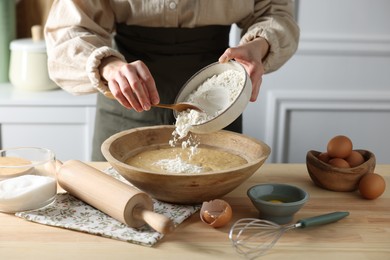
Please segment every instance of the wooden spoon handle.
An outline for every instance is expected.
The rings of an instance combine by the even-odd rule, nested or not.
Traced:
[[[154,105],[152,106],[158,107],[172,109],[174,109],[172,105],[164,104],[156,104],[158,105]],[[110,99],[117,99],[113,96],[112,92],[108,91],[106,91],[102,94],[104,94],[104,96]]]
[[[152,106],[157,107],[171,109],[175,110],[175,109],[173,105],[165,104],[157,104]]]
[[[158,104],[156,105],[152,105],[155,107],[166,108],[175,110],[173,109],[175,108],[171,105],[167,104]],[[116,99],[113,95],[111,91],[106,91],[102,94],[104,94],[104,96],[110,99],[114,100]]]
[[[103,94],[104,96],[110,99],[114,99],[112,100],[116,99],[113,95],[111,91],[105,91]]]
[[[161,104],[152,105],[152,106],[157,107],[170,109],[175,110],[179,112],[184,111],[182,110],[192,109],[196,110],[200,112],[202,112],[204,111],[200,108],[192,104],[183,103],[173,104],[163,104],[159,103]],[[103,93],[107,98],[114,100],[116,99],[113,95],[111,91],[108,90]]]

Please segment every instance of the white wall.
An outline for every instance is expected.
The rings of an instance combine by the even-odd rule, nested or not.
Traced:
[[[352,140],[356,149],[368,149],[375,153],[378,163],[390,163],[390,15],[390,0],[342,0],[299,0],[298,5],[298,20],[301,30],[300,46],[294,57],[280,70],[265,76],[258,101],[249,105],[244,114],[244,133],[262,140],[271,146],[272,152],[269,162],[304,162],[307,150],[324,150],[329,139],[335,135],[342,134],[349,136]]]

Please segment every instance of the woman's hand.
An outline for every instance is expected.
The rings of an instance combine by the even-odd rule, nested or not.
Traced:
[[[219,62],[223,63],[233,59],[242,64],[246,70],[251,79],[252,83],[252,92],[250,100],[252,102],[256,101],[257,99],[262,81],[262,77],[264,74],[264,67],[262,62],[268,53],[269,49],[269,45],[267,41],[263,38],[257,38],[252,41],[238,46],[237,47],[229,48],[223,53],[219,59]]]
[[[139,112],[150,109],[152,105],[158,104],[160,101],[158,92],[153,78],[147,66],[141,61],[136,61],[131,63],[127,63],[115,57],[109,57],[102,60],[102,62],[99,68],[100,74],[108,83],[108,87],[115,98],[125,107],[129,109],[133,109]]]

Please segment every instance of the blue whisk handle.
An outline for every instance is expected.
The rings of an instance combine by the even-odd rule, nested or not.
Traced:
[[[332,212],[334,213],[330,213],[313,217],[302,219],[297,222],[298,224],[299,222],[301,228],[312,226],[316,226],[326,224],[335,222],[349,215],[349,212]]]

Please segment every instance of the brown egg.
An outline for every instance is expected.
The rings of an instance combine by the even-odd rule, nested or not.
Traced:
[[[382,195],[384,193],[386,185],[384,178],[378,174],[374,173],[370,173],[364,175],[359,182],[359,184],[358,188],[360,193],[363,198],[371,200],[375,199]]]
[[[218,199],[207,202],[203,202],[200,212],[200,217],[203,222],[215,228],[221,227],[224,226],[229,223],[232,217],[232,209],[230,205],[225,201],[223,200]]]
[[[327,152],[330,157],[335,158],[345,158],[349,156],[352,151],[353,145],[352,146],[352,142],[348,137],[341,135],[339,135],[334,137],[328,142],[327,147]]]
[[[319,154],[318,159],[324,162],[324,163],[328,163],[330,159],[330,158],[327,152],[323,152]]]
[[[332,165],[333,167],[342,168],[350,168],[350,166],[346,160],[339,158],[333,158],[329,160],[328,164]]]
[[[346,158],[345,159],[351,167],[355,167],[361,165],[365,160],[363,156],[358,152],[353,150],[350,155]]]

